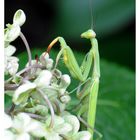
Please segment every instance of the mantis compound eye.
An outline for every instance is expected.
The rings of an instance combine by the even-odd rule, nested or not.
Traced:
[[[85,39],[95,38],[96,37],[96,33],[91,29],[81,34],[81,38],[87,38]]]

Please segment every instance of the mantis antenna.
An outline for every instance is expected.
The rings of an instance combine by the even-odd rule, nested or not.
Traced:
[[[93,0],[89,0],[89,4],[90,14],[91,25],[91,29],[93,29],[93,6],[92,8],[93,4]]]

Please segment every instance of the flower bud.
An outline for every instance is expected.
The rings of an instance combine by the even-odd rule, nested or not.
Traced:
[[[65,95],[60,97],[60,101],[63,103],[68,103],[71,99],[69,95]]]
[[[25,23],[26,19],[25,12],[24,14],[23,10],[19,9],[19,11],[18,9],[14,15],[13,19],[13,23],[20,26],[21,26]]]
[[[34,78],[34,76],[38,76],[41,71],[41,69],[39,68],[32,68],[31,70],[31,74]],[[31,63],[32,65],[37,64],[37,63],[41,65],[41,63],[36,61],[37,60],[32,60]],[[29,66],[29,62],[28,62],[25,67],[28,67]]]
[[[51,70],[53,66],[53,60],[52,59],[48,59],[47,61],[46,68],[49,70]]]
[[[40,62],[41,62],[43,66],[46,66],[46,63],[49,58],[49,54],[45,52],[41,54],[40,58]]]
[[[37,86],[38,87],[45,87],[49,85],[51,81],[52,75],[52,73],[50,71],[46,70],[42,70],[37,78],[34,82]]]
[[[71,83],[71,79],[70,79],[69,75],[65,74],[64,75],[63,74],[61,78],[60,87],[61,87],[66,89],[70,84]]]
[[[14,57],[10,57],[9,59],[8,57],[8,60],[6,68],[7,69],[6,72],[7,70],[9,74],[12,75],[16,74],[16,73],[18,70],[19,65],[18,62],[19,61],[18,58]]]
[[[53,76],[57,78],[57,79],[61,78],[62,74],[60,70],[56,69],[54,69],[53,74]]]

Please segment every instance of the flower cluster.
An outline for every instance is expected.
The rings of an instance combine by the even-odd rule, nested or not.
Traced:
[[[24,12],[22,10],[18,10],[15,14],[13,20],[13,25],[8,24],[5,30],[5,73],[6,75],[10,74],[12,77],[5,82],[5,93],[12,97],[12,100],[14,107],[11,108],[9,112],[10,115],[5,114],[5,140],[32,140],[36,139],[55,140],[90,140],[91,134],[87,131],[80,131],[80,122],[77,117],[66,110],[66,106],[67,106],[71,99],[70,95],[67,89],[71,82],[71,77],[67,74],[63,74],[60,70],[55,67],[53,59],[52,60],[47,52],[42,53],[40,57],[27,63],[24,69],[18,72],[17,73],[19,65],[17,57],[13,56],[16,50],[17,49],[13,46],[9,44],[16,39],[21,33],[20,27],[23,25],[26,19]]]
[[[43,122],[38,121],[30,117],[25,113],[20,113],[17,115],[12,119],[9,116],[5,115],[5,119],[6,123],[5,127],[6,129],[4,133],[5,135],[5,140],[29,140],[32,138],[44,138],[47,140],[61,140],[65,139],[70,140],[86,140],[90,139],[91,136],[89,132],[87,131],[79,131],[80,125],[79,120],[75,116],[65,112],[63,115],[59,116],[55,115],[54,125],[53,128],[49,128],[49,124],[51,120],[51,118],[48,114],[48,118]]]
[[[22,10],[18,10],[15,14],[13,18],[13,24],[9,24],[5,25],[8,27],[4,30],[4,36],[5,52],[5,74],[8,75],[8,74],[13,75],[17,72],[19,66],[18,61],[19,61],[17,57],[11,56],[15,53],[16,49],[14,46],[10,45],[10,43],[16,39],[20,34],[21,30],[20,28],[24,23],[26,19],[26,17],[23,11]]]

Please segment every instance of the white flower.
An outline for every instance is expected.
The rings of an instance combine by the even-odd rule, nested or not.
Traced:
[[[23,113],[19,113],[18,115],[14,117],[12,128],[16,131],[17,140],[30,140],[30,134],[36,137],[43,137],[45,134],[45,129],[43,128],[43,124],[40,122],[30,118],[27,114]]]
[[[68,103],[71,99],[72,98],[68,95],[62,95],[60,98],[61,102],[64,103]]]
[[[4,140],[16,140],[16,136],[9,130],[4,130]]]
[[[16,49],[14,46],[10,45],[7,45],[9,46],[4,48],[4,52],[6,56],[11,56],[15,53]]]
[[[90,132],[86,131],[79,131],[80,125],[79,121],[77,117],[73,115],[64,115],[63,117],[65,121],[66,122],[70,124],[71,124],[72,128],[72,130],[64,136],[68,137],[68,140],[90,140],[91,136]]]
[[[18,70],[19,64],[18,63],[19,59],[17,57],[11,56],[6,56],[5,54],[5,74],[9,74],[12,75],[16,74],[16,73]]]
[[[50,71],[46,70],[42,70],[39,75],[34,82],[37,86],[37,87],[42,88],[48,86],[50,84],[52,76],[52,73]]]
[[[91,136],[91,134],[87,131],[82,131],[78,132],[80,127],[80,125],[79,121],[76,116],[72,115],[68,113],[64,114],[66,115],[60,117],[55,115],[55,119],[53,128],[48,128],[49,125],[51,120],[51,119],[50,115],[46,121],[46,127],[47,125],[46,132],[46,137],[45,135],[46,140],[62,140],[61,135],[63,135],[69,140],[90,140]]]
[[[51,121],[51,117],[50,115],[46,121],[46,128],[47,126],[46,131],[46,137],[45,135],[46,140],[61,140],[61,137],[58,135],[62,134],[66,134],[72,130],[72,127],[69,123],[65,122],[65,121],[62,117],[58,116],[55,115],[54,122],[54,124],[53,128],[48,128]]]
[[[30,95],[31,92],[36,88],[36,84],[28,82],[24,84],[19,87],[15,90],[15,92],[13,96],[13,102],[17,105],[19,105],[21,103],[25,103]]]
[[[49,58],[49,54],[45,52],[43,53],[42,53],[40,57],[40,61],[42,64],[42,65],[46,66],[46,63]]]
[[[42,53],[40,57],[40,61],[44,67],[45,66],[48,70],[52,69],[53,65],[53,61],[50,57],[49,59],[49,54],[45,52],[43,53]]]
[[[32,93],[37,94],[32,96],[35,97],[37,95],[38,97],[37,91],[36,93],[36,88],[41,88],[39,89],[46,88],[50,83],[52,75],[50,71],[46,70],[42,70],[39,75],[33,83],[32,83],[28,81],[22,85],[18,87],[15,91],[14,95],[13,96],[13,102],[17,105],[21,104],[26,103],[26,102],[28,98]],[[38,99],[40,99],[39,97]]]
[[[91,135],[90,132],[86,131],[81,131],[76,134],[72,136],[72,140],[90,140],[91,139]]]
[[[15,40],[20,34],[21,30],[20,31],[20,26],[15,24],[11,25],[8,24],[6,30],[5,28],[4,40],[7,42],[11,42]]]
[[[71,81],[70,76],[67,74],[65,74],[61,76],[60,88],[61,87],[65,89],[70,85]]]
[[[38,76],[41,71],[41,68],[32,68],[31,71],[31,75],[36,76]],[[32,65],[37,64],[41,65],[41,63],[39,62],[36,61],[38,60],[32,60],[31,63]],[[28,62],[25,67],[28,67],[29,66],[29,62]]]
[[[12,125],[12,120],[9,115],[8,115],[4,113],[4,129],[7,129],[11,127]]]
[[[19,59],[17,57],[11,56],[15,53],[16,49],[14,46],[10,45],[7,45],[9,46],[4,48],[5,52],[5,74],[8,74],[13,75],[17,72],[19,65],[18,63]]]
[[[51,70],[53,66],[53,59],[48,58],[50,59],[47,60],[46,69]]]
[[[25,12],[24,14],[23,10],[19,9],[19,11],[18,9],[14,15],[13,20],[13,24],[15,24],[16,26],[16,24],[20,26],[21,26],[25,23],[26,19]]]
[[[79,121],[77,117],[73,115],[64,115],[63,117],[66,122],[70,124],[71,124],[72,128],[72,129],[69,133],[68,135],[72,135],[73,133],[73,135],[77,133],[80,127],[80,125]]]
[[[6,68],[10,75],[12,75],[16,74],[16,73],[18,70],[19,64],[18,63],[19,59],[18,58],[13,56],[13,57],[6,58],[8,59],[7,62],[7,67]]]

